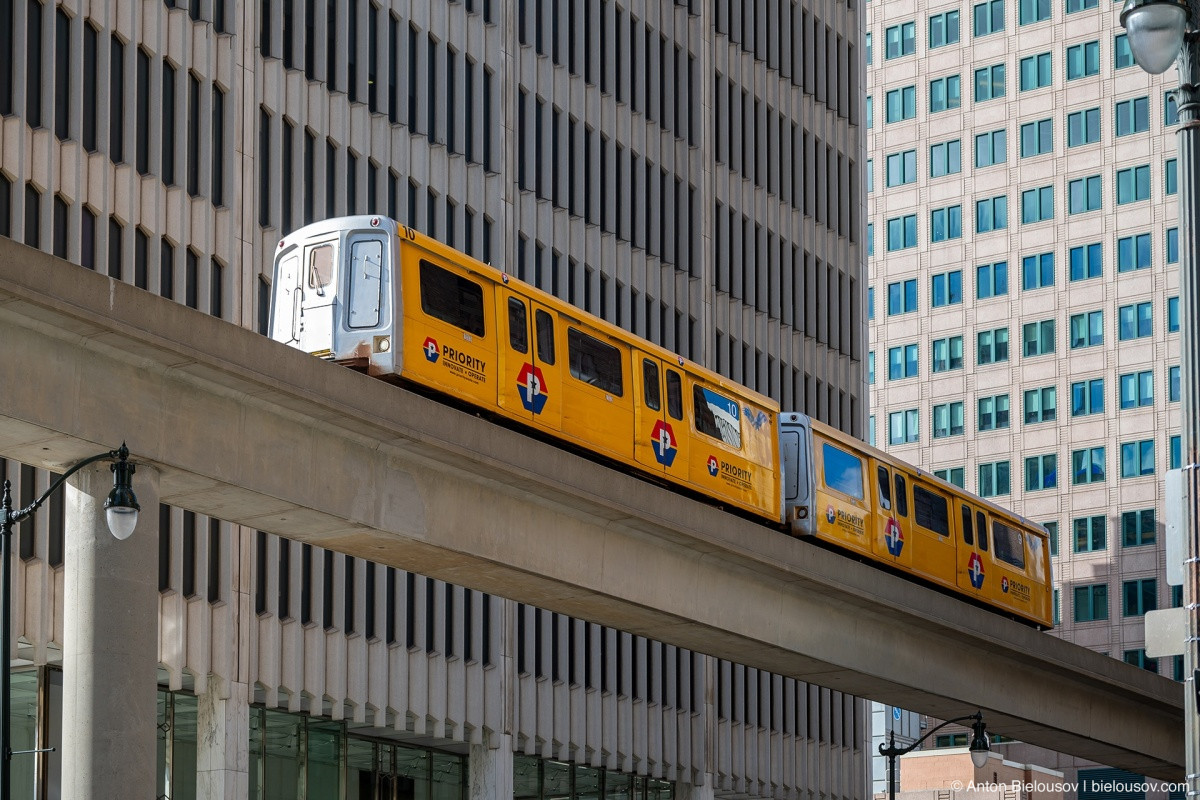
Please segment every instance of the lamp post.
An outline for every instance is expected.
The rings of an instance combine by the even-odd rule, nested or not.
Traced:
[[[1181,351],[1182,465],[1189,507],[1183,510],[1187,527],[1184,590],[1184,603],[1187,610],[1187,637],[1184,644],[1184,666],[1189,686],[1185,694],[1185,761],[1189,798],[1200,791],[1200,736],[1197,695],[1200,686],[1200,563],[1200,524],[1195,507],[1200,498],[1200,320],[1196,319],[1200,309],[1200,218],[1200,61],[1200,0],[1126,0],[1120,16],[1134,60],[1149,74],[1158,75],[1176,63],[1180,82],[1177,95],[1178,121],[1179,226],[1181,293]]]
[[[10,480],[4,480],[0,513],[0,600],[3,604],[3,612],[0,616],[0,800],[11,800],[11,760],[14,753],[11,747],[11,631],[12,533],[15,526],[32,516],[49,497],[71,476],[86,466],[102,460],[112,460],[111,470],[114,474],[114,486],[105,503],[107,522],[111,533],[118,540],[127,539],[134,530],[140,508],[131,487],[132,476],[136,469],[135,464],[128,461],[129,451],[124,443],[120,448],[87,458],[75,464],[54,481],[43,494],[25,508],[13,510]],[[24,754],[38,751],[17,751]]]
[[[889,743],[879,745],[879,753],[888,758],[888,800],[895,800],[896,792],[896,758],[914,750],[938,731],[949,725],[972,720],[972,739],[968,748],[975,768],[982,768],[986,763],[990,747],[986,732],[986,724],[983,720],[981,711],[977,711],[974,715],[968,715],[942,722],[910,745],[900,747],[896,746],[894,729],[889,732]]]

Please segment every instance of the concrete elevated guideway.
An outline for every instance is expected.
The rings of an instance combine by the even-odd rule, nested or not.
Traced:
[[[942,718],[983,710],[991,731],[1165,780],[1183,778],[1183,685],[1031,629],[870,567],[642,481],[425,398],[279,345],[258,335],[0,237],[0,455],[54,469],[127,440],[136,460],[158,467],[162,502],[396,566]]]

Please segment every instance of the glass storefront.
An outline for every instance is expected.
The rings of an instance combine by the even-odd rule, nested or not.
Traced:
[[[514,800],[673,800],[673,783],[645,777],[523,755],[516,755],[514,763]]]

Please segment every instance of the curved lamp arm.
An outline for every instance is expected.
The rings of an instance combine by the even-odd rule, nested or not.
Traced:
[[[880,744],[879,749],[880,754],[891,759],[904,755],[914,750],[937,732],[949,725],[973,720],[972,726],[973,736],[969,747],[973,762],[978,767],[983,765],[976,754],[985,754],[991,749],[986,734],[986,724],[983,720],[981,710],[976,713],[945,721],[936,726],[910,745],[898,748],[895,744],[895,735],[894,730],[890,731],[888,744]]]

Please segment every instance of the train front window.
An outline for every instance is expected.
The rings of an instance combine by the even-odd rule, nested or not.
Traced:
[[[550,314],[545,311],[537,310],[535,314],[536,340],[538,358],[544,363],[552,366],[555,362],[555,349],[553,320]]]
[[[423,259],[420,263],[420,290],[422,310],[428,315],[452,325],[474,335],[483,336],[485,332],[484,319],[483,288],[478,284]]]
[[[307,281],[309,288],[321,290],[328,286],[333,281],[334,257],[334,249],[331,243],[311,248],[309,252],[309,260]]]
[[[992,531],[994,546],[994,553],[996,558],[1022,570],[1025,568],[1024,538],[1022,532],[1007,525],[997,520],[992,521]]]
[[[696,384],[693,391],[695,426],[698,431],[721,440],[726,444],[739,449],[741,445],[740,426],[740,408],[736,402],[712,390]]]
[[[915,512],[914,516],[917,524],[942,536],[949,536],[950,532],[949,523],[949,506],[946,498],[921,486],[914,486],[913,497]]]
[[[574,328],[568,328],[567,340],[569,357],[569,366],[572,377],[616,396],[623,396],[623,382],[620,350]]]
[[[674,370],[668,369],[666,375],[667,401],[667,406],[668,414],[673,418],[677,420],[683,420],[682,381],[680,374]]]
[[[877,472],[878,477],[879,499],[879,504],[882,509],[886,510],[890,510],[892,506],[891,501],[891,488],[890,475],[885,467],[879,466]]]
[[[859,500],[864,499],[864,475],[863,464],[860,458],[826,441],[823,445],[823,458],[824,482],[827,487]]]
[[[510,347],[516,352],[524,354],[528,352],[527,310],[525,304],[517,298],[509,298],[508,303]]]
[[[657,365],[649,359],[643,359],[643,372],[644,398],[646,406],[651,410],[658,411],[661,407],[661,391],[659,381],[659,370]]]

